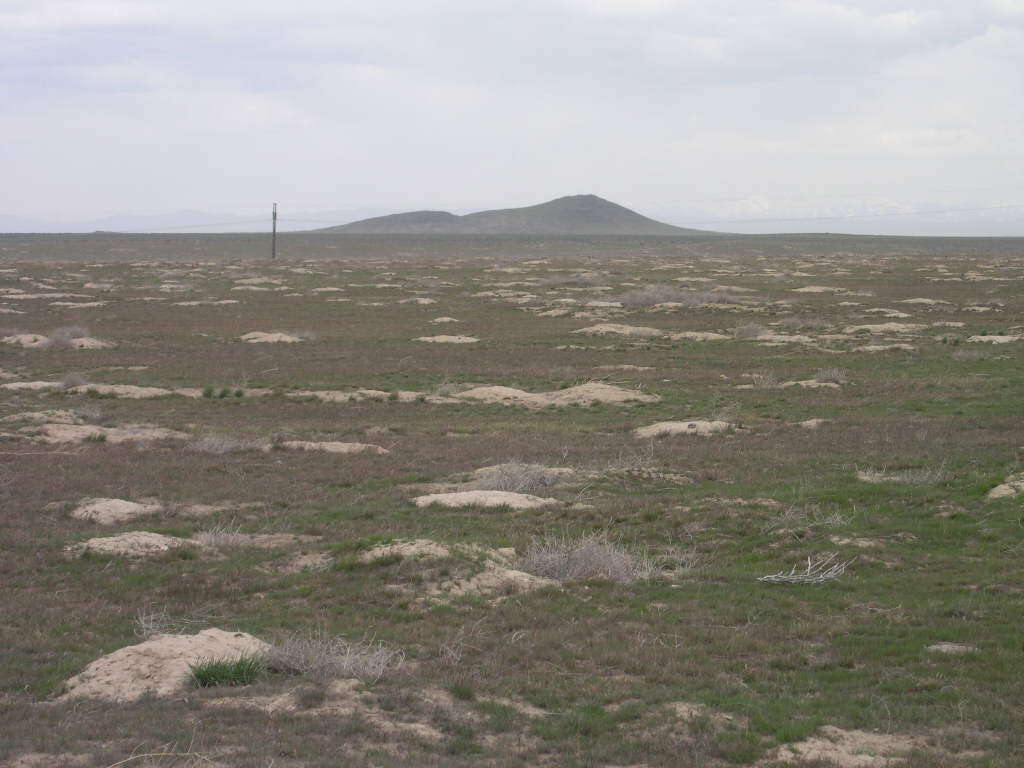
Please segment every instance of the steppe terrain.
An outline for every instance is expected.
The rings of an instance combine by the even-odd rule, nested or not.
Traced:
[[[1024,635],[1024,240],[847,238],[834,236],[645,238],[417,238],[282,235],[274,262],[265,236],[0,236],[0,766],[694,766],[991,767],[1024,765]],[[222,674],[212,662],[252,662]]]

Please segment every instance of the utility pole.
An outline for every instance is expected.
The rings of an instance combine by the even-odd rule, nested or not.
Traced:
[[[276,201],[273,205],[272,218],[272,259],[276,259],[276,240],[277,218],[277,205]]]

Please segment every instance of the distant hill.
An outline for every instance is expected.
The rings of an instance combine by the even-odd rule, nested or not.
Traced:
[[[318,231],[361,234],[446,234],[549,235],[670,235],[711,234],[706,231],[678,227],[653,220],[622,206],[593,195],[574,195],[527,207],[485,211],[460,216],[440,211],[418,211],[371,218]]]

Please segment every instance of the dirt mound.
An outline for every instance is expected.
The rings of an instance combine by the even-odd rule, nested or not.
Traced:
[[[785,388],[799,387],[800,388],[818,389],[822,388],[831,389],[837,389],[841,388],[839,384],[832,382],[824,382],[813,379],[808,380],[788,381],[781,384],[780,387]]]
[[[856,352],[875,353],[891,351],[905,351],[912,352],[916,349],[913,345],[902,343],[894,343],[896,344],[872,345],[866,345],[855,347],[852,351]]]
[[[572,405],[589,405],[595,403],[619,405],[641,402],[651,403],[660,401],[661,397],[597,382],[588,383],[565,389],[538,393],[530,393],[514,388],[499,386],[479,387],[456,394],[457,398],[476,400],[482,402],[524,406],[530,408],[541,408],[549,406],[565,407]]]
[[[297,336],[281,332],[254,332],[243,334],[240,339],[248,343],[296,343],[301,342],[304,340]]]
[[[691,421],[673,421],[661,422],[645,427],[638,428],[633,431],[634,436],[643,439],[686,434],[691,435],[708,436],[737,429],[732,423],[720,420],[695,420]]]
[[[980,652],[977,647],[967,645],[948,642],[942,642],[926,647],[929,652],[945,654],[946,655],[965,655]]]
[[[359,558],[360,562],[369,563],[386,557],[399,556],[405,558],[445,558],[451,555],[450,549],[444,545],[428,539],[396,541],[386,544],[378,545],[360,554]]]
[[[325,402],[340,403],[370,401],[392,401],[404,403],[415,402],[424,402],[436,404],[452,404],[461,402],[456,399],[447,397],[431,395],[424,392],[401,390],[390,391],[367,389],[360,389],[352,391],[328,390],[299,390],[286,393],[286,397],[297,399],[313,398]]]
[[[702,332],[690,331],[686,332],[675,333],[670,336],[670,340],[685,340],[701,342],[708,341],[715,341],[728,340],[733,337],[722,334],[711,332]]]
[[[40,424],[45,424],[47,423],[77,425],[82,423],[83,419],[72,411],[66,410],[46,410],[35,412],[28,412],[10,415],[0,419],[0,422],[30,422]]]
[[[73,339],[68,342],[70,348],[75,349],[104,349],[113,348],[115,344],[92,337],[79,337]],[[97,306],[100,304],[91,304],[87,306]],[[79,305],[83,307],[88,305]]]
[[[457,554],[465,555],[475,560],[482,560],[483,570],[471,576],[463,578],[455,577],[425,582],[423,602],[432,603],[465,595],[504,596],[559,584],[554,580],[532,575],[514,568],[517,557],[515,551],[509,548],[493,549],[470,545],[450,547],[432,540],[419,539],[393,542],[375,547],[362,554],[359,559],[363,562],[370,562],[394,555],[422,559],[442,559]]]
[[[1024,492],[1024,472],[1011,475],[1006,478],[1004,483],[992,488],[985,497],[990,500],[1015,497],[1022,492]]]
[[[146,531],[132,531],[109,537],[92,538],[78,544],[72,545],[67,548],[70,553],[81,554],[87,552],[95,554],[131,557],[143,557],[161,554],[179,546],[189,543],[187,540],[175,537],[170,537]]]
[[[413,340],[418,341],[432,343],[441,343],[462,344],[475,343],[480,340],[474,337],[463,335],[436,335],[438,336],[418,337]]]
[[[651,327],[633,326],[611,323],[603,323],[580,329],[572,332],[574,333],[595,336],[610,335],[614,335],[638,338],[654,338],[663,336],[666,334],[659,329]]]
[[[806,429],[817,429],[825,424],[831,423],[830,420],[819,418],[812,418],[796,423],[796,426]]]
[[[49,424],[23,428],[19,431],[40,442],[53,443],[77,443],[88,441],[115,443],[149,441],[167,439],[187,439],[191,437],[186,433],[145,424],[126,424],[119,427],[104,427],[88,425]]]
[[[559,504],[558,500],[550,498],[543,498],[527,494],[504,491],[462,491],[460,492],[433,494],[417,497],[413,500],[417,507],[425,507],[435,504],[447,507],[466,507],[470,506],[493,507],[508,507],[514,509],[531,509],[550,505]]]
[[[843,329],[843,334],[853,334],[863,332],[874,334],[899,333],[916,333],[928,327],[924,324],[900,323],[892,322],[890,323],[854,325],[848,326]]]
[[[967,342],[978,343],[1003,344],[1024,340],[1024,336],[1016,335],[972,335],[967,338]]]
[[[48,337],[37,334],[15,334],[0,338],[0,343],[18,346],[25,348],[37,348],[45,346],[48,342]]]
[[[758,764],[769,765],[776,762],[804,762],[821,761],[842,768],[883,768],[897,765],[904,761],[891,755],[910,752],[923,746],[922,739],[894,734],[879,734],[853,730],[847,731],[831,726],[822,726],[819,735],[812,736],[801,742],[783,745]]]
[[[267,644],[248,634],[228,632],[218,629],[206,629],[194,635],[157,635],[139,644],[122,648],[91,663],[79,674],[69,679],[62,700],[85,698],[92,698],[115,702],[133,702],[146,695],[171,696],[187,687],[190,666],[205,660],[218,659],[232,659],[240,656],[265,653],[270,649]]]
[[[845,293],[847,289],[838,287],[823,286],[815,285],[810,285],[796,289],[792,289],[793,292],[802,293]]]
[[[145,399],[165,396],[173,394],[172,390],[157,387],[111,384],[87,384],[68,389],[67,391],[74,394],[88,394],[94,392],[98,395],[128,399]]]
[[[388,450],[376,445],[370,444],[328,441],[324,442],[310,441],[285,441],[279,444],[281,448],[293,450],[315,451],[340,454],[373,453],[380,455],[386,455],[390,453]]]
[[[161,511],[162,505],[155,503],[138,503],[120,499],[108,498],[93,498],[80,501],[78,506],[70,513],[72,517],[105,525],[110,525],[126,522],[141,516],[152,514]]]

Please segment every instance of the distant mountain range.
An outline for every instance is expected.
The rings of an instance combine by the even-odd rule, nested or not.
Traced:
[[[381,216],[320,230],[326,232],[361,234],[520,235],[679,235],[711,234],[701,230],[681,228],[654,220],[622,206],[594,195],[573,195],[559,198],[533,206],[476,212],[460,216],[445,211],[419,211]]]

